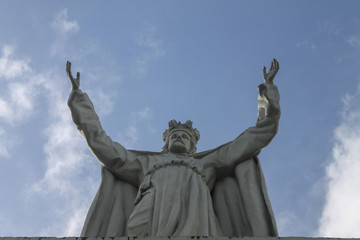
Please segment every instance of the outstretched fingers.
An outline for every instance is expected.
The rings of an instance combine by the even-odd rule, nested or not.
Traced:
[[[274,58],[272,62],[272,67],[273,65],[275,70],[279,70],[279,65],[278,61]]]
[[[69,79],[70,79],[74,78],[72,77],[71,68],[71,62],[69,61],[67,61],[66,66],[66,71]]]
[[[80,72],[77,72],[77,77],[76,78],[79,82],[80,78]]]
[[[273,59],[273,62],[272,60],[270,70],[273,70],[275,67],[275,59]]]
[[[263,75],[265,79],[266,76],[266,66],[264,66],[263,69]]]

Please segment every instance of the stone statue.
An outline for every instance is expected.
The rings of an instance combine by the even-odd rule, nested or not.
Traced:
[[[71,63],[67,62],[66,71],[72,85],[72,90],[68,102],[73,120],[92,152],[102,165],[102,182],[88,213],[81,235],[85,237],[148,236],[277,236],[277,229],[260,164],[257,156],[262,148],[269,144],[277,132],[280,115],[279,94],[273,80],[279,69],[278,61],[273,59],[269,72],[263,69],[265,83],[259,86],[258,109],[258,118],[255,126],[249,128],[234,140],[211,150],[196,153],[196,145],[200,137],[199,131],[192,126],[192,122],[188,120],[183,124],[175,120],[169,121],[169,128],[163,133],[164,146],[161,152],[134,151],[126,149],[118,143],[111,140],[102,127],[93,105],[87,94],[80,91],[80,72],[75,79],[71,73]]]

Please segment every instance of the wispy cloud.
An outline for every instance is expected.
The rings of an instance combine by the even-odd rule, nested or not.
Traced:
[[[6,123],[10,124],[14,124],[25,120],[29,118],[33,114],[34,104],[35,99],[39,91],[39,85],[41,84],[41,80],[36,75],[32,75],[22,80],[14,81],[7,84],[6,88],[7,90],[0,99],[0,119],[3,119]]]
[[[276,220],[278,228],[279,234],[282,236],[291,236],[294,232],[298,232],[301,231],[301,222],[295,214],[291,211],[283,211],[285,212],[280,212],[277,216]]]
[[[77,131],[72,121],[70,112],[67,106],[68,86],[69,82],[66,79],[65,68],[63,73],[51,69],[36,76],[36,80],[41,83],[41,98],[46,99],[47,107],[47,115],[48,125],[44,132],[46,140],[43,145],[43,149],[45,156],[45,164],[46,168],[42,178],[30,184],[28,193],[31,197],[48,196],[56,196],[57,201],[53,209],[55,222],[50,222],[39,231],[40,235],[73,236],[79,235],[89,206],[97,187],[95,180],[98,175],[88,173],[98,173],[96,168],[97,164],[87,147],[86,142]],[[56,56],[62,56],[66,54],[69,47],[74,47],[67,42],[71,34],[78,33],[80,27],[76,20],[69,20],[67,9],[63,9],[55,14],[51,26],[57,35],[50,49],[51,55]],[[107,106],[101,111],[107,113],[111,110],[110,100],[103,95],[98,98]],[[18,98],[16,101],[24,106],[24,108],[29,108],[24,98]],[[17,88],[15,95],[23,94],[23,88]]]
[[[125,148],[132,149],[136,148],[137,143],[138,139],[138,132],[137,128],[134,123],[130,124],[129,124],[125,131],[118,134],[118,138],[119,138],[121,143]]]
[[[154,61],[165,54],[165,52],[162,48],[162,41],[160,38],[156,37],[157,31],[156,27],[152,25],[148,24],[145,29],[145,30],[139,33],[137,38],[136,40],[137,44],[141,47],[145,47],[146,50],[141,55],[136,58],[135,65],[135,75],[139,77],[145,76],[147,74],[149,66],[152,61]]]
[[[100,166],[94,158],[88,148],[86,142],[77,131],[76,127],[72,121],[70,112],[67,105],[67,100],[69,85],[64,68],[64,72],[51,71],[44,73],[44,77],[53,79],[43,84],[44,92],[44,97],[47,98],[49,119],[48,126],[44,132],[46,139],[43,150],[46,158],[45,163],[46,169],[42,178],[32,184],[31,193],[46,196],[55,196],[59,200],[53,210],[55,214],[53,218],[58,220],[50,223],[41,230],[40,235],[72,236],[76,236],[80,234],[90,203],[95,195],[98,185],[96,181],[100,175]],[[60,56],[68,58],[75,55],[79,62],[85,59],[90,54],[101,54],[99,46],[91,44],[80,48],[74,48],[74,46],[69,40],[70,36],[78,32],[80,27],[76,20],[69,17],[65,8],[54,15],[53,21],[51,25],[57,35],[50,49],[51,54],[56,57]],[[89,95],[93,96],[94,104],[99,115],[108,115],[112,110],[112,95],[107,94],[100,88],[88,88]],[[86,74],[93,73],[93,69],[84,66],[76,69]],[[113,74],[108,73],[109,68],[100,69],[108,74],[106,74],[107,79],[115,78]],[[91,47],[91,51],[86,50]],[[104,83],[103,75],[101,79]]]
[[[52,235],[78,235],[82,224],[78,223],[84,221],[86,209],[91,199],[88,194],[94,193],[95,189],[92,177],[79,179],[78,175],[79,169],[88,169],[84,159],[90,157],[85,154],[86,147],[80,136],[71,122],[71,117],[66,105],[66,98],[61,90],[61,86],[54,85],[62,80],[59,76],[56,82],[55,80],[59,75],[54,72],[42,73],[36,73],[29,66],[30,62],[24,58],[15,58],[15,48],[10,45],[5,45],[2,49],[3,54],[0,60],[0,78],[3,88],[0,100],[0,119],[3,125],[0,129],[0,156],[9,158],[11,155],[11,149],[22,140],[17,136],[8,135],[7,129],[18,126],[25,121],[29,121],[34,114],[35,105],[40,103],[35,102],[36,97],[43,98],[48,98],[49,105],[43,105],[44,108],[48,107],[51,120],[48,127],[45,132],[48,139],[44,146],[44,151],[46,155],[47,169],[42,179],[33,185],[30,189],[42,194],[56,194],[58,198],[64,200],[61,209],[62,214],[69,216],[63,216],[64,224],[57,223],[53,226],[47,227],[42,231]],[[88,191],[85,195],[80,193],[86,189]],[[55,81],[47,81],[52,78]]]
[[[153,111],[148,107],[143,108],[145,109],[135,112],[134,112],[131,114],[134,119],[142,120],[151,119],[153,115]]]
[[[360,37],[356,36],[350,36],[347,41],[348,44],[350,44],[350,46],[356,48],[358,50],[360,50]]]
[[[331,35],[338,35],[343,31],[345,26],[344,23],[343,19],[342,19],[338,16],[336,16],[331,19],[322,20],[318,21],[318,27],[321,32],[324,32]]]
[[[41,83],[33,72],[30,66],[30,60],[25,57],[15,57],[15,46],[11,45],[4,45],[2,48],[2,54],[0,60],[0,83],[2,87],[0,91],[1,92],[0,103],[0,120],[2,124],[0,131],[0,155],[3,157],[11,157],[10,149],[22,140],[17,136],[7,134],[7,127],[11,127],[16,126],[21,123],[28,120],[33,114],[35,100],[38,93],[38,87]]]
[[[70,86],[66,78],[65,69],[62,73],[54,69],[48,69],[44,71],[31,69],[31,60],[24,57],[17,57],[16,48],[11,45],[7,45],[2,48],[0,60],[0,81],[2,85],[0,100],[0,157],[11,157],[12,144],[21,141],[7,132],[8,128],[29,120],[40,110],[44,117],[45,129],[42,133],[44,159],[41,159],[38,163],[45,167],[40,178],[28,183],[26,195],[29,199],[48,198],[54,199],[51,207],[52,221],[47,222],[42,229],[38,230],[38,235],[74,236],[79,235],[87,212],[98,186],[96,182],[100,174],[100,166],[94,159],[87,147],[86,142],[77,131],[72,121],[70,112],[66,104]],[[51,26],[57,36],[50,48],[52,56],[57,57],[77,55],[79,59],[83,59],[88,54],[93,54],[101,49],[90,46],[94,50],[90,52],[84,51],[86,47],[76,50],[68,55],[71,50],[75,49],[69,40],[70,36],[77,33],[80,27],[76,20],[68,16],[67,10],[63,9],[55,14]],[[130,117],[134,119],[134,125],[129,124],[129,129],[126,133],[130,142],[137,142],[137,129],[141,129],[151,117],[152,111],[145,107],[142,111],[136,112]],[[94,92],[94,102],[100,115],[109,114],[112,110],[112,95],[105,94],[100,88],[88,89]],[[146,42],[145,36],[143,45],[148,51],[150,61],[159,55],[156,45],[152,45],[151,41]],[[116,75],[111,72],[106,74],[107,80]],[[84,67],[79,70],[85,72],[92,72]],[[0,218],[0,223],[4,220]]]
[[[41,103],[34,100],[37,98],[46,99],[41,106],[48,110],[47,114],[48,126],[44,132],[46,139],[44,147],[46,169],[42,179],[32,183],[27,193],[33,198],[37,195],[50,196],[55,196],[59,201],[54,208],[56,223],[45,226],[39,233],[46,235],[69,236],[79,235],[89,206],[97,187],[95,180],[98,175],[87,175],[94,166],[98,166],[87,147],[85,141],[78,133],[71,119],[71,115],[67,106],[67,96],[65,84],[69,84],[66,79],[65,70],[61,73],[54,71],[39,73],[33,71],[30,67],[31,62],[23,58],[15,58],[15,48],[9,44],[2,48],[3,53],[0,62],[0,69],[4,70],[0,76],[0,80],[3,87],[0,103],[0,119],[3,125],[0,129],[0,157],[10,157],[15,144],[21,142],[18,136],[10,136],[7,131],[9,127],[13,127],[31,119],[35,112],[36,106]],[[101,103],[101,112],[108,114],[111,110],[111,99],[104,94],[100,94],[97,101]]]
[[[54,86],[51,81],[45,86],[49,92],[48,98],[51,107],[49,108],[51,120],[50,124],[45,131],[45,133],[48,139],[44,147],[44,150],[47,156],[47,168],[44,179],[39,183],[35,185],[36,189],[47,190],[55,190],[61,195],[65,194],[70,190],[75,191],[73,186],[68,178],[70,173],[76,170],[84,159],[84,155],[83,151],[85,147],[80,136],[79,135],[71,122],[70,114],[66,104],[67,101],[64,95],[58,91],[59,87]]]
[[[9,150],[12,144],[9,142],[9,138],[4,130],[0,128],[0,156],[5,157],[10,157]]]
[[[49,105],[49,115],[50,121],[45,133],[47,140],[44,146],[44,151],[46,158],[46,170],[43,178],[33,184],[31,190],[42,195],[55,194],[62,201],[56,205],[60,211],[57,217],[62,221],[43,229],[41,233],[46,235],[69,236],[79,235],[83,223],[85,219],[86,213],[91,200],[91,195],[93,195],[96,188],[94,181],[94,176],[89,176],[84,173],[90,169],[93,157],[90,155],[85,142],[77,131],[71,119],[71,115],[67,105],[66,93],[61,91],[62,87],[55,83],[67,82],[58,74],[51,72],[50,75],[58,81],[45,82],[44,86]]]
[[[92,89],[88,91],[89,96],[91,96],[91,99],[94,104],[97,114],[101,117],[106,115],[112,112],[113,106],[112,95],[108,93],[105,93],[102,89],[98,88],[96,89]]]
[[[68,14],[67,9],[62,9],[53,16],[53,22],[52,20],[51,26],[57,35],[56,40],[51,46],[50,49],[50,54],[53,56],[58,55],[63,56],[67,56],[65,55],[68,54],[67,48],[68,49],[67,43],[70,36],[71,35],[76,33],[79,31],[80,27],[77,21],[75,20],[68,20]]]
[[[0,78],[11,79],[17,77],[18,77],[23,74],[31,71],[31,70],[28,64],[29,61],[24,59],[17,59],[13,58],[15,47],[12,45],[4,45],[2,49],[2,54],[0,60]]]
[[[75,20],[72,21],[68,20],[68,16],[67,9],[63,9],[54,15],[54,16],[53,20],[51,24],[52,28],[61,34],[65,34],[74,33],[78,32],[79,28],[80,28],[78,22]]]
[[[318,235],[325,237],[360,237],[360,215],[358,214],[360,211],[360,158],[359,156],[360,142],[360,86],[354,94],[347,94],[343,100],[344,105],[341,122],[335,130],[335,140],[333,148],[331,161],[326,169],[327,187],[326,201],[319,224]]]
[[[296,45],[296,47],[301,47],[310,48],[311,50],[315,50],[317,47],[315,44],[309,41],[300,41],[302,42],[297,42]]]
[[[138,147],[139,132],[145,131],[147,132],[154,133],[157,131],[152,127],[151,122],[152,117],[153,119],[153,112],[150,108],[146,107],[145,108],[139,111],[131,113],[131,119],[126,129],[122,132],[118,134],[118,138],[120,139],[120,142],[124,147],[132,149]]]

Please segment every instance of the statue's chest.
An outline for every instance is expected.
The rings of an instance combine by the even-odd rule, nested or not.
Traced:
[[[188,156],[172,154],[167,154],[163,156],[162,155],[159,159],[159,161],[168,162],[177,162],[181,161],[182,162],[191,163],[195,162],[195,160],[192,156]]]
[[[165,168],[180,167],[180,166],[192,169],[195,171],[200,173],[202,170],[201,161],[195,159],[191,156],[187,156],[172,154],[162,154],[164,155],[151,156],[148,160],[148,164],[145,168],[145,175],[155,171],[162,168]]]
[[[149,168],[152,168],[160,166],[182,165],[192,167],[200,168],[200,162],[195,160],[192,156],[187,156],[172,154],[165,154],[163,155],[157,156],[150,159],[149,164]]]
[[[144,165],[144,182],[148,182],[150,184],[151,178],[154,181],[158,182],[158,180],[164,181],[163,176],[166,176],[167,180],[170,180],[167,178],[175,179],[179,176],[179,179],[185,179],[186,177],[193,178],[197,178],[211,187],[211,181],[208,181],[213,178],[213,173],[206,170],[203,167],[202,161],[195,158],[191,156],[186,156],[171,154],[163,154],[161,155],[151,156],[147,159],[147,163],[146,168]]]

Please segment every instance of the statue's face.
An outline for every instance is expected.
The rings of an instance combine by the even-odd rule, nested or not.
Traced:
[[[189,153],[191,148],[191,140],[190,136],[187,132],[179,130],[172,133],[169,137],[169,143],[168,147],[170,152],[175,153]]]

